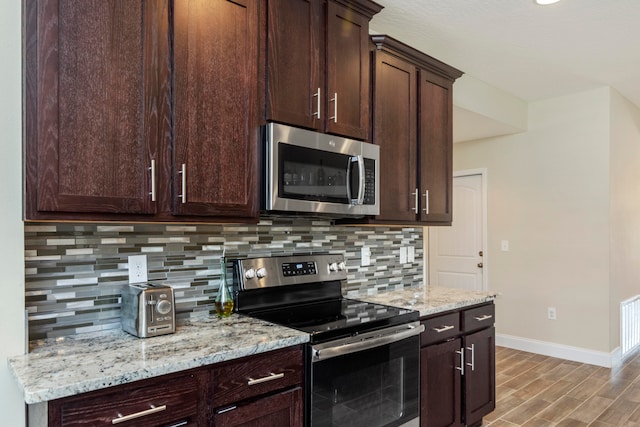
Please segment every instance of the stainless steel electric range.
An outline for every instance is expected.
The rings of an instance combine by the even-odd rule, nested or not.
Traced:
[[[365,427],[417,426],[419,421],[419,335],[423,329],[419,322],[419,312],[346,298],[342,294],[342,287],[347,278],[347,267],[341,254],[315,254],[278,257],[254,258],[232,260],[234,275],[236,310],[240,313],[309,333],[311,338],[305,352],[305,425],[315,427],[333,426]]]

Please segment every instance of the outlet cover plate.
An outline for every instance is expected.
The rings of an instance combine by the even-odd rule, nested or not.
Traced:
[[[147,282],[148,278],[147,263],[147,255],[133,255],[128,257],[129,284],[138,283],[142,283]]]

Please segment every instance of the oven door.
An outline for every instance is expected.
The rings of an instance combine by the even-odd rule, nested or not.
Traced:
[[[313,427],[335,426],[364,427],[401,426],[418,426],[419,416],[420,377],[419,372],[419,335],[424,328],[418,321],[412,323],[361,334],[357,336],[311,346],[310,388],[307,398],[307,413],[309,424]]]
[[[368,143],[319,133],[278,124],[271,123],[266,126],[264,209],[268,211],[286,211],[354,215],[379,215],[378,165],[379,147]]]

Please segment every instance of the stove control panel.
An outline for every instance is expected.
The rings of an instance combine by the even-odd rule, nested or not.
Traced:
[[[240,278],[239,286],[242,290],[317,282],[340,280],[346,280],[347,268],[343,254],[310,254],[308,255],[299,255],[275,257],[238,259],[233,261],[236,278]]]
[[[302,262],[289,262],[281,264],[282,268],[282,273],[284,277],[303,275],[313,275],[317,274],[317,270],[315,262],[311,261],[306,261]]]

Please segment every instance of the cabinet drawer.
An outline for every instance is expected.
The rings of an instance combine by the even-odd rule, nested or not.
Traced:
[[[245,399],[289,387],[303,384],[303,355],[300,347],[295,347],[260,354],[243,358],[216,366],[212,370],[212,379],[213,389],[212,402],[214,407],[235,403]]]
[[[172,423],[186,423],[184,425],[196,425],[198,421],[198,410],[199,386],[197,377],[193,374],[184,374],[184,376],[174,376],[161,380],[143,381],[138,384],[134,383],[115,387],[107,392],[100,392],[89,395],[85,394],[57,400],[49,403],[49,425],[62,426],[136,426],[134,427],[165,425]]]
[[[422,322],[425,326],[425,330],[421,335],[421,344],[422,346],[436,342],[442,341],[460,334],[460,317],[458,312],[433,317]]]
[[[495,308],[494,304],[490,304],[463,311],[463,331],[466,333],[488,327],[494,325],[495,313]]]

